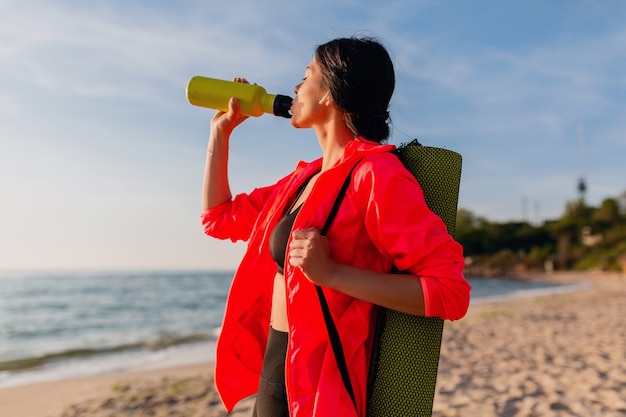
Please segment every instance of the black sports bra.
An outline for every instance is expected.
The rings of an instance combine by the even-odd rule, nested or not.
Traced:
[[[284,274],[284,270],[283,266],[285,262],[285,255],[290,234],[296,217],[301,207],[301,205],[290,213],[286,215],[280,220],[272,231],[269,241],[269,247],[271,255],[278,267],[277,273]]]
[[[278,268],[277,272],[284,276],[285,253],[287,249],[287,245],[296,216],[303,204],[294,209],[294,205],[298,200],[313,176],[313,175],[306,180],[300,187],[292,205],[288,210],[286,215],[280,220],[270,234],[269,245],[270,253]]]

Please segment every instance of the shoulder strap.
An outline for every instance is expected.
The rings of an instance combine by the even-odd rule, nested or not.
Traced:
[[[317,292],[334,355],[336,359],[338,367],[340,371],[344,385],[356,409],[356,401],[347,366],[341,341],[326,299],[322,289],[319,285],[315,286]],[[322,230],[321,234],[325,236],[333,221],[342,202],[351,181],[351,177],[354,170],[361,160],[359,160],[351,169],[338,194],[329,214]]]
[[[341,188],[331,209],[324,225],[320,233],[324,236],[326,235],[335,217],[342,202],[346,192],[350,184],[352,174],[356,167],[360,163],[360,159],[351,169],[348,174]]]

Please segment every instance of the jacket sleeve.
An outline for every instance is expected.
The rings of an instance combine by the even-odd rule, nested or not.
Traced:
[[[461,245],[449,235],[444,222],[427,207],[421,187],[395,156],[389,153],[366,159],[355,175],[355,185],[360,207],[365,207],[364,218],[368,234],[381,253],[390,259],[399,270],[407,271],[420,279],[424,295],[425,315],[450,320],[460,319],[465,315],[469,306],[469,297],[470,287],[463,275],[464,259]]]
[[[248,194],[244,193],[236,195],[233,199],[208,210],[203,211],[200,217],[202,226],[205,234],[220,239],[229,239],[234,242],[239,241],[247,241],[250,237],[254,226],[265,204],[273,201],[274,192],[287,180],[287,176],[275,184],[270,186],[255,189]]]

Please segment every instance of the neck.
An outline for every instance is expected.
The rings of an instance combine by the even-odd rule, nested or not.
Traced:
[[[354,140],[355,136],[347,127],[342,119],[340,123],[335,123],[331,121],[327,124],[314,129],[316,132],[320,146],[323,152],[322,165],[321,171],[323,172],[332,167],[343,155],[345,147],[350,141]]]

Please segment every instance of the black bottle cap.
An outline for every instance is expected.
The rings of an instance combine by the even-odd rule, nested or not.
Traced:
[[[274,115],[283,117],[287,118],[291,118],[290,108],[292,103],[292,98],[288,96],[277,94],[274,101],[273,106],[273,111]]]

